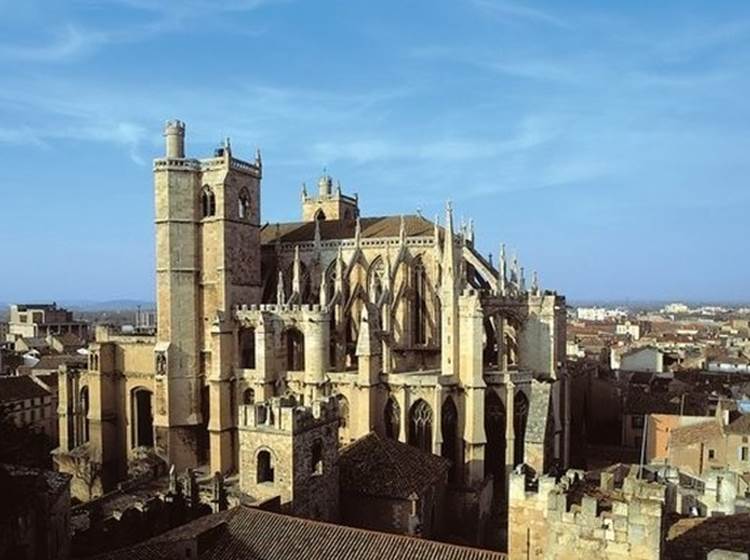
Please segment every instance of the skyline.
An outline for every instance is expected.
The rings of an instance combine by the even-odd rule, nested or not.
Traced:
[[[748,175],[746,103],[750,7],[731,1],[718,7],[699,2],[631,3],[602,11],[592,2],[577,2],[564,11],[553,3],[473,1],[460,4],[415,2],[405,6],[354,6],[340,1],[311,5],[290,1],[235,1],[218,9],[209,2],[81,1],[62,6],[31,2],[20,6],[0,0],[0,71],[0,174],[6,209],[0,237],[14,272],[0,278],[0,301],[154,299],[153,195],[150,160],[163,154],[161,127],[169,117],[186,120],[188,156],[205,157],[228,135],[238,158],[251,159],[257,145],[263,152],[262,221],[298,221],[300,183],[313,187],[324,167],[350,192],[358,192],[364,216],[421,212],[431,220],[451,198],[457,219],[474,218],[478,249],[496,256],[500,242],[517,251],[529,274],[538,269],[542,284],[575,300],[662,300],[747,301],[744,279],[750,270],[739,249],[750,201],[742,179]]]

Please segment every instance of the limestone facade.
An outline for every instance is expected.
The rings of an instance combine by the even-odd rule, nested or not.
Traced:
[[[535,275],[530,283],[517,259],[506,257],[504,246],[495,267],[475,249],[473,226],[454,226],[450,204],[442,221],[416,216],[361,217],[358,198],[341,194],[328,176],[322,177],[317,197],[302,193],[303,222],[262,224],[260,210],[261,158],[246,162],[235,157],[228,140],[208,159],[185,157],[185,124],[172,120],[165,129],[166,155],[154,161],[155,186],[157,335],[118,337],[101,331],[90,348],[90,368],[80,374],[60,373],[60,463],[84,443],[93,462],[110,465],[111,480],[101,481],[104,490],[126,475],[128,461],[139,446],[151,446],[177,469],[207,465],[211,472],[237,472],[249,433],[269,437],[270,431],[244,429],[240,407],[291,395],[303,406],[327,397],[337,401],[339,440],[344,444],[373,431],[448,458],[453,463],[448,490],[456,517],[471,516],[481,530],[491,503],[507,503],[508,475],[516,464],[527,463],[536,473],[568,464],[570,412],[565,365],[565,298],[540,287]]]

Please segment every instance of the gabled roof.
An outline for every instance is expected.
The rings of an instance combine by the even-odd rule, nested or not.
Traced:
[[[32,377],[27,375],[19,376],[4,376],[0,377],[0,402],[10,402],[35,398],[50,396],[50,392],[34,381]]]
[[[449,469],[450,463],[447,459],[428,453],[401,442],[381,437],[372,432],[343,448],[340,453],[339,463],[340,471],[340,483],[342,491],[377,497],[408,499],[413,492],[419,494],[444,476]]]
[[[282,242],[301,242],[314,240],[316,221],[307,222],[273,223],[265,224],[261,229],[261,244],[272,244],[278,239]],[[401,222],[401,216],[385,216],[385,217],[360,218],[361,238],[398,237],[400,232]],[[356,219],[347,220],[324,220],[319,222],[321,239],[325,240],[342,239],[351,239],[355,237]],[[406,237],[417,237],[432,236],[434,232],[434,222],[417,215],[403,215]]]
[[[131,560],[155,560],[167,557],[176,551],[182,542],[197,539],[210,532],[210,537],[199,546],[198,559],[203,560],[379,560],[505,560],[506,556],[502,553],[398,535],[372,531],[287,516],[242,506],[230,510],[199,519],[138,545],[100,555],[95,558]]]

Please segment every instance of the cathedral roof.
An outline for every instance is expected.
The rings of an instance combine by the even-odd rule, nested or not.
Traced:
[[[340,470],[340,483],[343,491],[372,496],[404,499],[408,499],[413,492],[419,494],[445,476],[449,468],[449,460],[423,451],[417,448],[395,440],[383,438],[372,432],[341,449],[339,464]]]
[[[144,543],[104,554],[95,558],[115,560],[154,560],[182,556],[192,540],[197,541],[197,558],[201,560],[226,560],[239,558],[257,560],[377,560],[385,557],[391,560],[428,560],[439,558],[446,560],[504,560],[507,556],[502,553],[398,535],[297,518],[238,505],[233,509],[196,520]]]
[[[278,239],[282,242],[295,242],[314,241],[316,221],[306,222],[268,223],[261,228],[261,244],[272,244]],[[361,238],[398,237],[400,232],[402,216],[366,217],[360,219]],[[323,240],[350,239],[355,237],[356,219],[348,220],[324,220],[319,222],[321,238]],[[405,215],[403,217],[406,237],[417,237],[432,236],[434,232],[434,223],[419,215]]]

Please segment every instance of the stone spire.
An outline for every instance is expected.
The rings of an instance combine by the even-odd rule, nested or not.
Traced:
[[[354,243],[356,248],[360,248],[361,236],[361,223],[360,218],[358,215],[356,218],[355,226]]]
[[[314,258],[316,261],[320,258],[322,245],[321,240],[322,242],[320,227],[321,220],[315,220],[314,241]]]
[[[533,271],[532,276],[531,291],[533,295],[540,295],[540,289],[538,276],[537,271]]]
[[[308,194],[306,186],[307,185],[303,182],[301,186],[301,201],[304,202],[308,199]]]
[[[450,200],[446,205],[446,224],[442,258],[443,272],[443,285],[448,278],[452,282],[456,274],[455,251],[455,237],[453,228],[452,206]]]
[[[335,267],[336,273],[335,281],[336,293],[341,293],[343,298],[343,287],[344,264],[342,247],[339,245]]]
[[[522,294],[526,292],[526,287],[525,274],[524,267],[520,267],[519,286],[519,290]]]
[[[278,305],[283,305],[285,302],[285,293],[284,286],[283,273],[280,269],[278,272],[277,289],[276,299]]]
[[[319,295],[319,302],[322,308],[326,307],[328,303],[327,300],[327,277],[326,270],[323,270],[321,279]]]
[[[457,268],[453,224],[452,207],[449,201],[446,206],[446,214],[445,237],[442,259],[442,272],[440,293],[441,307],[441,374],[447,376],[456,375],[458,371],[458,288]]]
[[[261,151],[259,148],[256,148],[255,163],[258,168],[262,168],[262,164]]]
[[[403,215],[402,214],[400,218],[399,235],[399,244],[401,247],[405,246],[406,238],[406,230],[405,219]]]
[[[507,272],[506,251],[505,244],[502,242],[498,259],[498,291],[499,295],[503,296],[507,295]]]

